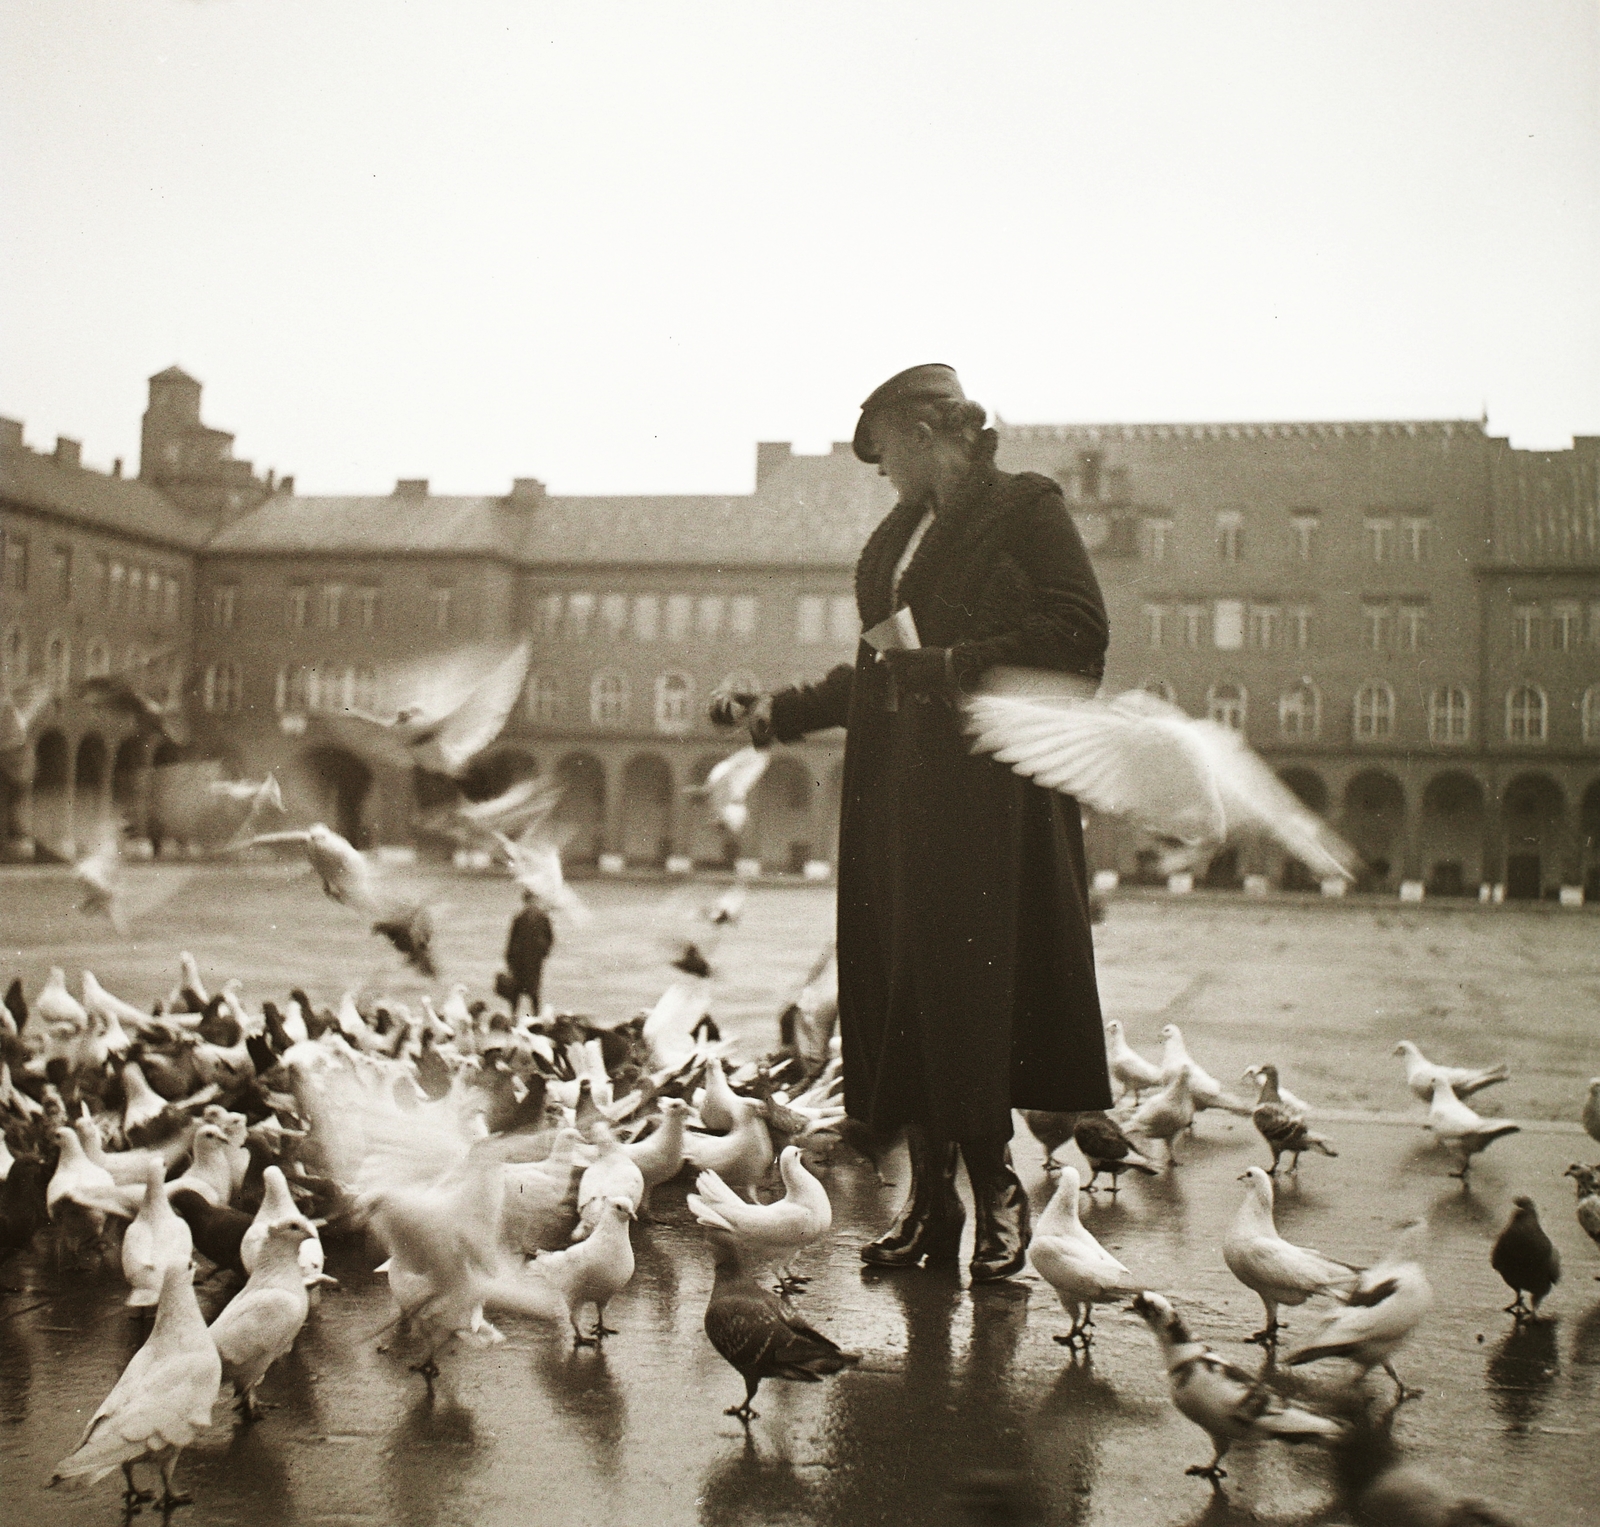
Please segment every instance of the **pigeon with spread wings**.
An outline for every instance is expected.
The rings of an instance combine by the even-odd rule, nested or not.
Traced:
[[[1068,793],[1095,810],[1122,817],[1172,846],[1169,868],[1201,862],[1238,830],[1267,831],[1315,873],[1328,878],[1353,879],[1354,851],[1298,800],[1233,730],[1215,722],[1195,719],[1154,696],[1136,690],[1104,701],[1028,688],[1025,675],[1019,680],[1000,676],[994,692],[971,696],[965,703],[966,723],[976,751],[989,754],[1039,784]]]
[[[438,671],[413,677],[411,698],[388,718],[352,708],[314,711],[311,719],[318,730],[363,758],[370,765],[416,769],[457,779],[475,757],[497,738],[522,690],[530,658],[530,646],[524,641],[473,683],[464,686],[454,662],[441,663]]]
[[[770,760],[770,749],[746,746],[718,761],[711,769],[702,785],[687,787],[683,793],[688,797],[706,802],[714,820],[736,840],[743,832],[749,817],[748,796],[765,773]]]
[[[80,681],[76,694],[81,701],[131,717],[138,725],[141,733],[159,738],[177,747],[186,747],[190,739],[190,730],[181,702],[164,704],[152,698],[141,686],[149,675],[171,656],[171,648],[149,654],[123,674],[94,676]]]

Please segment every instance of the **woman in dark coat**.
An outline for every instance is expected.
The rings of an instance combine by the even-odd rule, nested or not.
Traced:
[[[954,1184],[957,1152],[967,1168],[977,1215],[973,1281],[1011,1277],[1023,1267],[1028,1235],[1028,1199],[1010,1164],[1011,1109],[1088,1110],[1111,1106],[1094,966],[1082,831],[1077,803],[969,750],[959,702],[996,666],[1019,666],[1100,679],[1108,629],[1097,581],[1057,484],[1039,475],[1002,473],[993,464],[997,439],[948,366],[921,366],[892,378],[864,403],[854,451],[895,483],[901,499],[870,537],[856,569],[856,596],[864,631],[908,605],[922,646],[880,653],[864,640],[853,665],[840,665],[819,682],[767,696],[739,696],[714,708],[714,719],[745,721],[757,743],[847,727],[838,875],[839,1010],[847,1112],[883,1134],[905,1130],[912,1166],[912,1186],[898,1220],[861,1255],[875,1266],[910,1266],[955,1260],[965,1217]]]

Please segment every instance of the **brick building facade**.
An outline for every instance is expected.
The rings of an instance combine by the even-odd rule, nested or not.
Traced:
[[[409,480],[381,497],[303,497],[231,458],[232,437],[199,422],[200,385],[174,369],[152,379],[138,482],[83,469],[70,441],[48,456],[24,448],[19,424],[5,425],[0,501],[6,540],[3,633],[6,672],[78,676],[163,646],[171,655],[149,682],[186,683],[201,749],[241,775],[277,768],[297,816],[321,815],[362,841],[396,840],[410,833],[409,791],[377,779],[319,731],[320,710],[391,703],[414,675],[449,661],[463,674],[525,634],[535,654],[524,698],[479,773],[482,789],[532,766],[563,781],[573,860],[644,865],[718,860],[726,848],[682,795],[728,746],[702,719],[710,690],[734,674],[767,686],[819,675],[854,653],[853,559],[893,492],[843,444],[819,457],[761,444],[752,495],[607,498],[551,495],[529,478],[501,497],[445,497]],[[1600,439],[1556,453],[1517,452],[1473,422],[1002,427],[1001,464],[1061,480],[1104,585],[1113,626],[1108,688],[1147,687],[1241,729],[1303,798],[1334,821],[1366,856],[1373,890],[1420,880],[1442,895],[1502,882],[1519,897],[1584,883],[1600,897]],[[154,761],[126,726],[65,699],[36,729],[33,778],[0,802],[11,853],[63,843],[113,802],[141,823],[140,771]],[[826,736],[780,752],[760,787],[743,851],[779,872],[832,857],[842,739]],[[1214,884],[1254,874],[1301,886],[1304,872],[1262,843],[1241,842],[1211,867]],[[1151,867],[1145,844],[1099,822],[1090,834],[1096,865],[1136,877]]]

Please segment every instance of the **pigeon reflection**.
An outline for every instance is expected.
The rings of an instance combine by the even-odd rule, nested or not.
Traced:
[[[589,1449],[595,1470],[605,1479],[617,1478],[622,1468],[622,1448],[627,1427],[627,1398],[603,1348],[574,1349],[561,1332],[559,1338],[535,1340],[533,1373],[555,1411]]]
[[[788,1439],[780,1433],[764,1453],[751,1429],[745,1429],[742,1447],[705,1474],[699,1493],[701,1527],[745,1527],[754,1522],[820,1521],[829,1519],[818,1508],[818,1486],[804,1479],[788,1454]]]
[[[1550,1320],[1519,1322],[1496,1346],[1486,1365],[1485,1375],[1493,1408],[1511,1431],[1526,1430],[1545,1408],[1553,1382],[1559,1371],[1558,1338],[1559,1322]]]
[[[420,1393],[386,1440],[380,1474],[386,1489],[389,1523],[396,1527],[433,1527],[442,1514],[451,1515],[471,1477],[485,1462],[490,1451],[480,1445],[474,1413],[442,1387]]]

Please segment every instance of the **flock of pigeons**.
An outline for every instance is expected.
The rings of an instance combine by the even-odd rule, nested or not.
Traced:
[[[652,1192],[687,1169],[694,1178],[687,1200],[716,1270],[703,1324],[709,1341],[745,1382],[744,1399],[726,1412],[748,1423],[763,1379],[815,1382],[858,1360],[800,1317],[801,1253],[826,1241],[833,1224],[828,1191],[806,1156],[849,1135],[840,1098],[834,970],[822,960],[782,1019],[780,1047],[756,1063],[732,1056],[708,1010],[708,981],[676,979],[652,1010],[608,1030],[569,1015],[518,1016],[475,1000],[458,984],[443,1002],[315,1005],[301,988],[253,1010],[233,981],[213,995],[186,953],[174,989],[148,1012],[111,994],[86,970],[76,997],[57,968],[31,997],[13,980],[0,1013],[0,1255],[44,1239],[58,1271],[120,1265],[131,1308],[155,1317],[148,1337],[51,1481],[92,1483],[121,1468],[128,1507],[151,1498],[133,1479],[139,1462],[160,1468],[163,1506],[178,1504],[172,1470],[226,1386],[252,1421],[257,1385],[294,1342],[325,1286],[323,1239],[362,1232],[382,1247],[396,1315],[430,1387],[445,1347],[497,1345],[496,1313],[567,1325],[579,1347],[614,1336],[606,1310],[635,1274],[630,1224],[649,1217]],[[1397,1404],[1412,1397],[1391,1361],[1432,1305],[1417,1225],[1369,1269],[1287,1242],[1274,1227],[1274,1182],[1282,1155],[1336,1154],[1270,1064],[1250,1068],[1256,1102],[1232,1095],[1191,1056],[1176,1025],[1166,1025],[1160,1062],[1142,1057],[1110,1022],[1107,1055],[1123,1096],[1110,1113],[1025,1115],[1059,1181],[1034,1229],[1028,1257],[1071,1321],[1058,1343],[1087,1354],[1096,1306],[1128,1302],[1161,1343],[1176,1407],[1212,1437],[1214,1458],[1190,1470],[1221,1490],[1222,1460],[1236,1442],[1334,1440],[1349,1423],[1285,1398],[1271,1386],[1282,1309],[1324,1296],[1337,1307],[1282,1359],[1290,1367],[1337,1357],[1390,1375]],[[1244,1172],[1245,1194],[1221,1249],[1229,1269],[1262,1300],[1268,1368],[1256,1375],[1226,1362],[1193,1336],[1175,1305],[1102,1247],[1079,1215],[1100,1176],[1152,1175],[1180,1164],[1171,1147],[1207,1108],[1251,1117],[1273,1160]],[[1514,1125],[1480,1120],[1462,1100],[1507,1075],[1438,1066],[1402,1043],[1408,1087],[1429,1102],[1428,1125],[1466,1164]],[[1516,1295],[1515,1318],[1534,1319],[1560,1268],[1531,1201],[1521,1197],[1492,1260]],[[193,1289],[196,1263],[240,1286],[208,1328]],[[1600,1246],[1600,1167],[1573,1166],[1581,1224]],[[1094,1173],[1087,1184],[1054,1154],[1072,1140]],[[1584,1122],[1600,1141],[1600,1078],[1591,1084]]]

